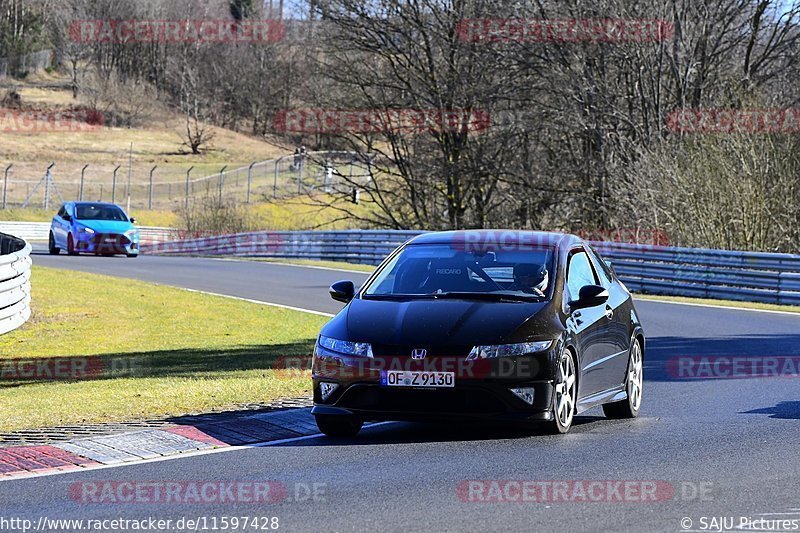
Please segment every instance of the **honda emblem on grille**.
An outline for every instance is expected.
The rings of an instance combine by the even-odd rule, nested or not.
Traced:
[[[419,360],[425,359],[427,355],[427,350],[425,349],[414,349],[412,352],[412,359]]]

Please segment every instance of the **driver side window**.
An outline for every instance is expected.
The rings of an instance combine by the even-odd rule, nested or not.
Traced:
[[[596,278],[587,255],[583,250],[572,254],[569,261],[567,276],[567,287],[570,295],[570,299],[574,300],[578,298],[581,288],[587,285],[598,285]]]

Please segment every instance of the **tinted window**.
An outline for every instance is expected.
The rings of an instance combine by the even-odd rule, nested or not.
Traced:
[[[119,208],[115,206],[95,205],[88,204],[86,205],[78,205],[76,209],[76,218],[80,220],[96,220],[119,221],[126,221],[128,220],[123,211]]]
[[[57,216],[62,217],[66,214],[66,209],[64,205],[63,204],[57,214]]]
[[[550,292],[553,251],[549,248],[533,247],[522,249],[475,252],[457,249],[452,245],[409,245],[379,272],[377,277],[365,290],[364,295],[430,295],[450,292],[489,293],[511,293],[544,297]]]
[[[597,281],[595,277],[586,252],[579,252],[574,254],[570,257],[567,278],[567,284],[571,299],[577,299],[581,288],[587,285],[596,285]]]

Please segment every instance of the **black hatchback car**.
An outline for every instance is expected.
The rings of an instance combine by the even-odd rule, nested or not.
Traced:
[[[613,418],[636,418],[642,402],[644,335],[631,295],[612,269],[586,241],[569,234],[511,231],[466,231],[422,234],[395,250],[377,269],[358,292],[349,280],[332,285],[331,297],[348,305],[323,328],[315,347],[313,363],[314,416],[321,431],[330,436],[354,436],[366,420],[407,420],[471,418],[526,420],[547,424],[557,434],[569,431],[575,415],[601,404],[606,415]]]

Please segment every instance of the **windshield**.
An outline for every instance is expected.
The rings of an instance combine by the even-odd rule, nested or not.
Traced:
[[[76,219],[83,220],[94,220],[115,221],[119,221],[123,222],[128,220],[124,212],[119,207],[103,205],[78,205],[76,208]]]
[[[448,245],[410,245],[401,251],[378,275],[366,288],[363,295],[367,297],[431,297],[450,295],[467,297],[471,295],[482,296],[491,295],[517,297],[521,299],[544,299],[550,296],[553,277],[553,249],[541,247],[517,248],[513,250],[483,251],[478,252],[457,250]]]

